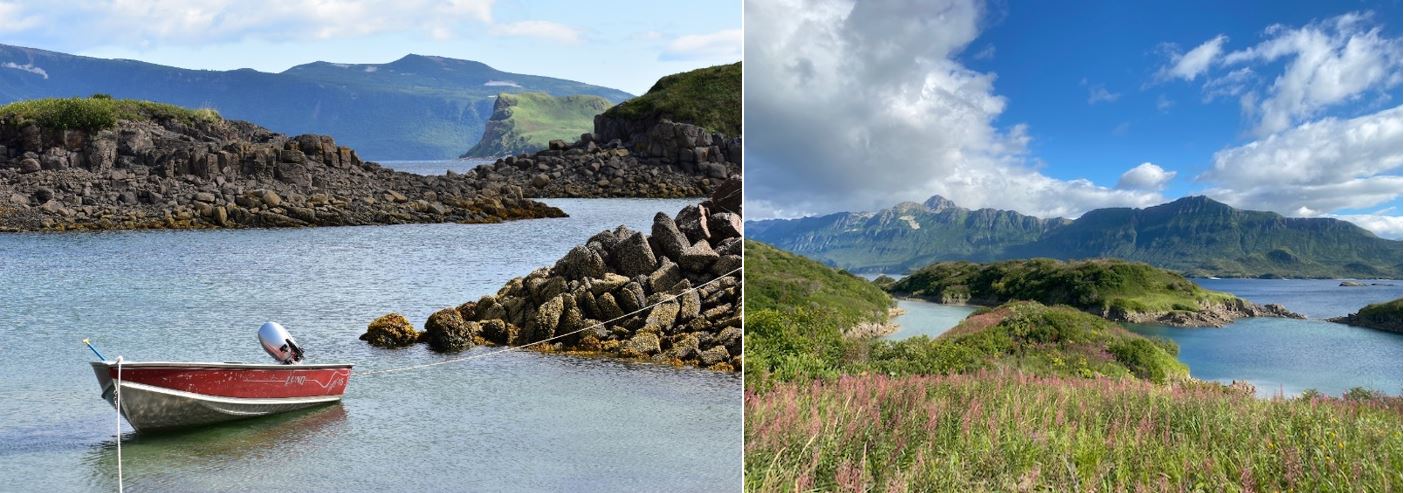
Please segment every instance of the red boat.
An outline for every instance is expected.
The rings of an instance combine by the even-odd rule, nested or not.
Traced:
[[[285,412],[339,401],[345,391],[353,364],[301,364],[302,351],[282,327],[270,322],[260,329],[259,336],[265,348],[280,364],[193,362],[122,362],[120,380],[121,393],[119,411],[133,428],[140,432],[194,426]],[[118,362],[109,360],[91,363],[106,400],[117,407]]]

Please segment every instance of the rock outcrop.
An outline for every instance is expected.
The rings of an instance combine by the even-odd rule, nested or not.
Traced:
[[[520,186],[527,197],[647,197],[674,198],[707,196],[722,182],[741,173],[742,164],[741,139],[710,132],[699,126],[665,120],[655,122],[640,134],[602,139],[600,122],[597,118],[596,132],[583,134],[574,144],[561,140],[550,141],[548,149],[535,153],[506,157],[478,167],[466,174],[472,179],[490,183],[506,183]],[[610,130],[603,135],[617,135]]]
[[[1177,310],[1158,312],[1135,312],[1114,308],[1102,311],[1098,315],[1113,321],[1143,324],[1154,324],[1179,327],[1223,327],[1240,318],[1255,317],[1273,317],[1299,319],[1306,319],[1303,315],[1292,312],[1282,305],[1276,304],[1259,305],[1239,298],[1234,298],[1217,303],[1207,302],[1201,303],[1197,311]]]
[[[673,217],[658,212],[649,235],[622,227],[598,233],[553,264],[508,282],[497,293],[436,312],[426,324],[426,340],[434,350],[457,351],[477,344],[516,346],[546,341],[532,348],[550,352],[577,352],[708,368],[720,371],[738,371],[741,366],[741,180],[730,180],[718,186],[710,200],[687,207]]]
[[[1368,305],[1356,312],[1340,317],[1331,318],[1327,321],[1396,333],[1404,332],[1404,312],[1401,307],[1404,303],[1404,299],[1397,299],[1392,301]]]
[[[485,223],[516,219],[565,216],[559,209],[528,199],[518,182],[487,180],[465,175],[423,176],[395,171],[361,160],[354,150],[337,144],[331,137],[315,135],[287,137],[246,122],[215,119],[207,121],[155,117],[139,121],[125,120],[103,130],[65,130],[7,119],[0,120],[0,231],[140,229],[157,228],[280,227],[448,222]]]

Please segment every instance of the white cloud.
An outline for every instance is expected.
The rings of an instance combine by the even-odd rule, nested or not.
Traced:
[[[1093,105],[1104,102],[1108,103],[1117,101],[1121,95],[1120,93],[1115,93],[1111,92],[1101,85],[1097,85],[1089,88],[1088,104]]]
[[[57,37],[86,39],[88,43],[110,43],[116,41],[131,43],[195,44],[255,39],[276,41],[344,38],[417,29],[438,38],[471,24],[490,25],[494,0],[354,0],[338,1],[316,0],[75,0],[68,2],[32,2],[20,7],[15,2],[0,2],[0,32],[27,29],[42,29]],[[82,30],[69,29],[73,25],[84,25]]]
[[[1404,122],[1401,107],[1397,107],[1350,119],[1326,118],[1300,125],[1296,127],[1241,146],[1221,150],[1214,155],[1212,169],[1195,178],[1211,186],[1207,194],[1232,205],[1253,209],[1264,209],[1295,216],[1314,216],[1334,214],[1343,209],[1360,209],[1398,201],[1404,184],[1401,168],[1404,163]],[[1366,223],[1356,214],[1352,220],[1360,224]]]
[[[684,35],[673,40],[665,47],[660,56],[660,60],[671,61],[694,60],[714,60],[718,59],[733,60],[739,60],[741,56],[743,34],[741,29],[730,29],[712,33],[697,35]]]
[[[1174,171],[1168,171],[1157,165],[1149,162],[1145,162],[1128,170],[1121,175],[1117,185],[1118,189],[1157,191],[1163,190],[1178,173]]]
[[[498,35],[537,38],[570,44],[579,43],[581,36],[581,31],[575,28],[551,21],[537,20],[529,20],[497,25],[493,26],[490,31],[494,34]]]
[[[1333,18],[1312,22],[1297,28],[1281,25],[1270,26],[1264,32],[1265,39],[1254,46],[1224,53],[1225,36],[1220,35],[1185,54],[1179,54],[1171,46],[1169,63],[1157,73],[1157,80],[1176,78],[1192,81],[1201,75],[1209,76],[1203,87],[1205,102],[1222,97],[1237,98],[1257,137],[1263,137],[1319,116],[1328,109],[1359,100],[1372,91],[1381,94],[1400,83],[1401,59],[1400,39],[1383,35],[1380,26],[1371,24],[1372,15],[1368,13],[1349,13]],[[1280,75],[1260,77],[1255,69],[1281,71]],[[1229,71],[1217,77],[1209,73],[1217,68]]]
[[[1174,106],[1175,102],[1162,94],[1157,96],[1156,105],[1156,109],[1162,112],[1166,112]]]
[[[42,78],[47,80],[49,77],[46,71],[41,67],[30,64],[17,64],[13,62],[5,62],[4,64],[0,64],[0,67],[19,70],[42,76]]]
[[[1329,217],[1349,221],[1383,238],[1396,239],[1404,238],[1404,217],[1396,215],[1377,214],[1338,215],[1328,214],[1321,217]]]
[[[1169,64],[1163,67],[1158,73],[1158,78],[1164,79],[1177,78],[1188,81],[1192,81],[1202,74],[1206,72],[1219,57],[1228,38],[1222,34],[1205,42],[1185,53],[1180,53],[1176,46],[1168,44],[1163,46],[1170,56]]]
[[[1266,31],[1271,38],[1254,47],[1231,53],[1224,58],[1228,64],[1256,62],[1269,63],[1285,58],[1289,60],[1283,73],[1270,86],[1256,111],[1261,117],[1255,132],[1260,136],[1285,129],[1302,120],[1316,116],[1326,107],[1357,99],[1369,89],[1384,85],[1398,85],[1400,77],[1400,40],[1382,36],[1379,27],[1368,28],[1364,25],[1369,15],[1351,13],[1295,29],[1278,26],[1271,27]]]
[[[1152,205],[1161,201],[1159,193],[1103,187],[1086,180],[1060,180],[1040,173],[1027,150],[1029,135],[1022,124],[1001,130],[993,122],[1005,110],[1006,100],[994,92],[995,74],[972,71],[955,60],[979,34],[984,6],[972,1],[951,0],[940,2],[901,1],[871,2],[783,0],[745,3],[746,112],[749,197],[765,198],[759,212],[788,215],[883,208],[903,200],[922,200],[937,192],[966,207],[997,207],[1046,216],[1075,216],[1096,207]]]
[[[31,29],[39,25],[42,21],[41,16],[28,14],[23,6],[15,2],[4,1],[0,3],[0,32],[19,32]]]

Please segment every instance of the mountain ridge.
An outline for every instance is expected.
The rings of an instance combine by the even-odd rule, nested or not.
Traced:
[[[347,64],[319,61],[297,65],[281,72],[264,72],[246,68],[222,71],[179,68],[135,60],[95,58],[42,49],[0,44],[0,103],[47,97],[85,97],[95,93],[174,104],[186,107],[210,107],[231,118],[255,121],[277,132],[288,134],[314,133],[335,135],[338,140],[358,149],[369,159],[452,159],[481,137],[498,93],[537,91],[559,96],[596,95],[616,104],[633,96],[622,91],[564,79],[501,71],[477,61],[412,54],[381,64]]]
[[[1401,278],[1401,242],[1381,238],[1349,222],[1330,218],[1288,218],[1276,213],[1238,209],[1204,196],[1189,196],[1147,208],[1108,208],[1091,210],[1076,219],[1045,219],[1005,210],[961,208],[937,194],[916,209],[907,203],[874,212],[843,212],[817,217],[755,221],[747,224],[749,236],[839,267],[864,272],[906,272],[937,261],[962,260],[979,262],[1038,257],[1061,259],[1118,258],[1144,262],[1197,277],[1302,277]]]

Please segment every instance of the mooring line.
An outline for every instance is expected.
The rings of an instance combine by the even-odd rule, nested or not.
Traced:
[[[654,307],[674,300],[690,292],[696,291],[731,275],[742,271],[742,268],[738,267],[700,285],[687,289],[651,304],[609,320],[601,322],[579,329],[522,345],[505,347],[489,352],[441,361],[417,365],[363,372],[359,375],[366,376],[386,374],[425,368],[491,356],[506,352],[517,350],[541,344],[625,319],[648,310]]]

